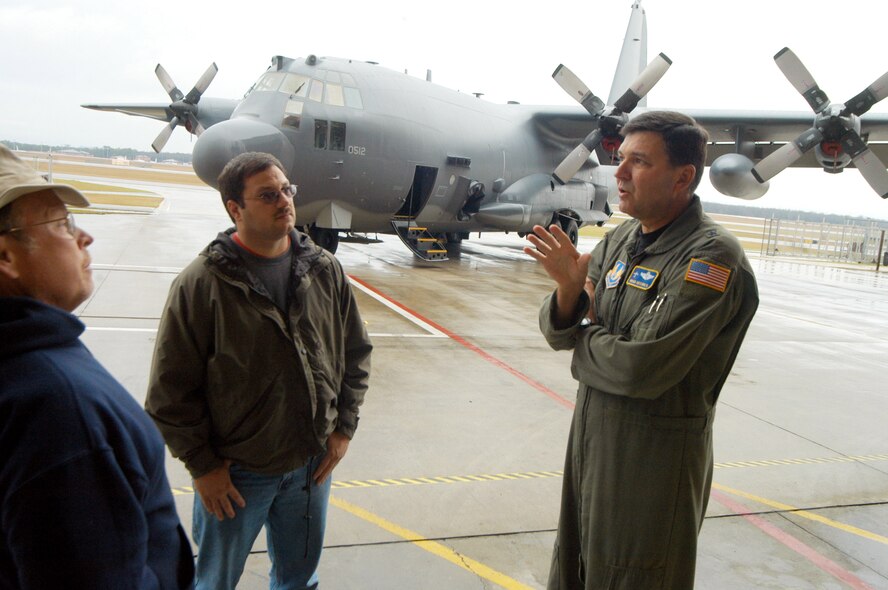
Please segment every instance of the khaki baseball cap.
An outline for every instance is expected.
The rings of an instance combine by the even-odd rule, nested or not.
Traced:
[[[19,198],[28,194],[45,190],[52,190],[65,204],[81,207],[87,207],[91,204],[82,193],[73,187],[66,185],[49,183],[34,169],[22,161],[4,145],[0,144],[0,210]]]

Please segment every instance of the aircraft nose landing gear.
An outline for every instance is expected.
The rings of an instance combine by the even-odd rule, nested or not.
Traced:
[[[318,226],[312,225],[308,229],[308,233],[311,238],[317,245],[334,254],[338,248],[339,240],[339,231],[335,229],[316,227]]]

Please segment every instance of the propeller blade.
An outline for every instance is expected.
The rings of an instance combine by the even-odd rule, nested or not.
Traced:
[[[624,113],[629,113],[637,106],[640,101],[662,77],[672,64],[672,62],[665,54],[661,53],[655,57],[641,73],[622,96],[613,104],[615,108]]]
[[[816,128],[811,128],[792,141],[786,144],[759,162],[753,167],[751,172],[758,182],[763,183],[771,179],[784,169],[790,166],[804,154],[823,140],[823,134]]]
[[[850,156],[855,165],[872,188],[883,198],[888,198],[888,172],[882,162],[870,149],[857,132],[848,130],[842,137],[840,141],[844,152]]]
[[[585,164],[592,152],[601,142],[603,135],[600,130],[596,129],[587,136],[559,165],[553,173],[553,177],[562,185],[566,184],[582,167]]]
[[[205,130],[202,124],[198,121],[196,117],[192,117],[192,127],[194,135],[200,136]]]
[[[888,199],[888,171],[885,166],[877,156],[868,147],[864,152],[860,153],[857,157],[852,159],[855,165],[868,183],[882,199]]]
[[[192,89],[185,98],[185,102],[192,104],[196,104],[214,78],[218,71],[218,66],[213,62],[207,69]]]
[[[181,100],[184,96],[182,92],[181,92],[161,64],[157,64],[155,71],[156,75],[167,93],[173,102]]]
[[[178,118],[174,117],[170,122],[159,134],[151,145],[156,153],[160,153],[163,148],[166,144],[178,123]]]
[[[552,75],[553,78],[559,86],[585,108],[591,115],[596,116],[601,113],[605,106],[603,101],[592,93],[586,85],[568,68],[561,63]]]
[[[866,112],[875,104],[888,96],[888,71],[863,91],[845,103],[845,107],[841,114],[845,116],[852,114],[859,116]]]
[[[775,62],[786,78],[806,100],[815,113],[819,114],[829,106],[829,100],[826,94],[819,87],[813,77],[797,56],[789,48],[785,47],[774,56]]]

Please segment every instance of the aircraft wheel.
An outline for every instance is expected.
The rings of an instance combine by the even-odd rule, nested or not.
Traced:
[[[561,223],[561,227],[568,236],[572,244],[576,246],[578,242],[578,236],[579,236],[577,223],[574,219],[570,218],[571,219],[563,219]]]
[[[309,230],[309,235],[316,244],[331,253],[335,254],[339,243],[339,234],[338,230],[326,228],[320,228],[312,225]]]

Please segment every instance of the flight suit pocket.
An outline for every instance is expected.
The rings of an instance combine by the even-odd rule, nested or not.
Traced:
[[[633,341],[650,341],[662,336],[666,331],[674,302],[674,298],[670,298],[666,295],[659,295],[644,306],[634,320],[628,330],[630,337]]]
[[[604,586],[607,590],[654,590],[661,589],[663,584],[665,568],[660,568],[646,569],[608,566]]]

